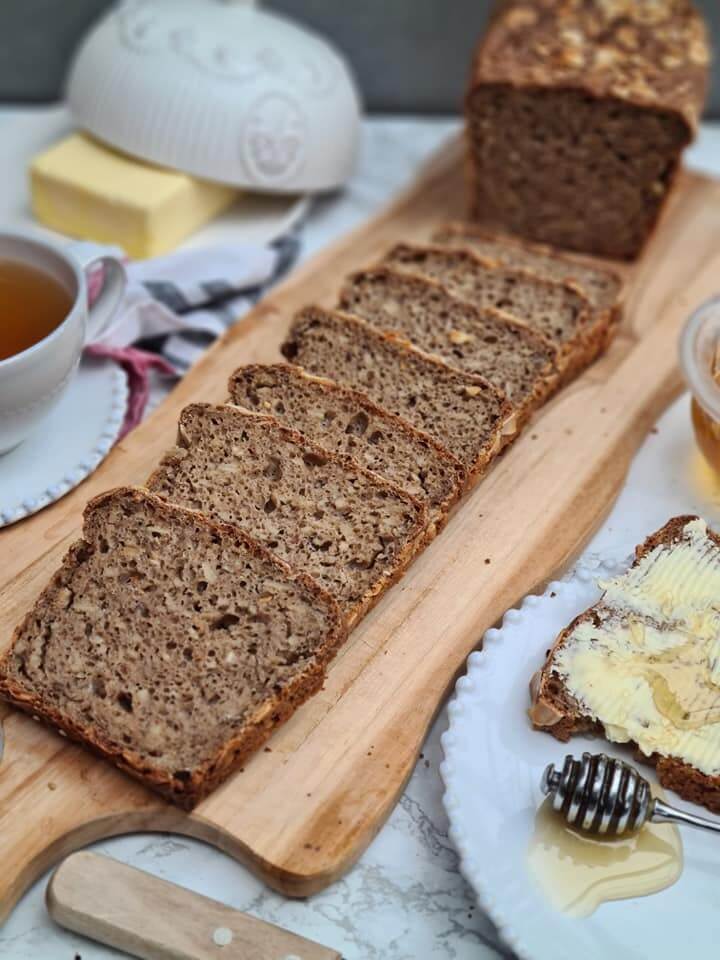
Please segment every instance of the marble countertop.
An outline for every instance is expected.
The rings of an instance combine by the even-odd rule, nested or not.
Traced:
[[[211,846],[177,836],[134,835],[97,844],[96,850],[254,914],[338,950],[346,960],[479,960],[509,956],[459,873],[457,856],[449,840],[438,768],[442,757],[440,737],[448,722],[443,710],[432,727],[418,764],[401,799],[385,826],[355,867],[330,889],[305,901],[290,901],[268,890],[243,867]],[[303,229],[303,259],[374,213],[410,178],[427,155],[459,126],[456,119],[385,118],[366,120],[359,169],[346,190],[316,203]],[[673,512],[684,478],[669,471],[659,489],[654,434],[650,435],[638,456],[615,509],[586,551],[591,554],[631,547]],[[122,955],[53,926],[44,908],[45,876],[24,896],[0,932],[0,956],[9,960],[105,960]],[[704,127],[688,158],[692,166],[720,174],[720,127]],[[687,422],[681,399],[661,421],[661,430],[686,431]],[[32,114],[36,123],[41,111],[11,111],[14,120]],[[44,111],[50,125],[58,121],[56,108]],[[720,517],[720,494],[716,494],[714,512]],[[651,484],[657,495],[645,495]],[[5,112],[0,110],[0,133]]]

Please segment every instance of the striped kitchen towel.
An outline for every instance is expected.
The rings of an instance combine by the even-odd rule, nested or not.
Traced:
[[[299,248],[299,237],[293,232],[266,246],[238,245],[189,250],[147,260],[125,262],[128,286],[115,318],[100,339],[86,347],[87,354],[107,357],[121,364],[128,374],[129,406],[121,436],[125,435],[142,417],[148,397],[148,373],[151,367],[168,376],[181,377],[216,338],[227,330],[262,297],[266,290],[286,273],[296,260]],[[72,245],[82,255],[119,254],[116,249],[83,243]],[[102,276],[90,275],[88,284],[91,303],[102,285]]]

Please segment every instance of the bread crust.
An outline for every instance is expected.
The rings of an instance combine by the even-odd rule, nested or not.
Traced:
[[[431,520],[438,534],[446,524],[451,509],[458,501],[467,479],[467,474],[461,462],[451,452],[429,435],[419,430],[407,421],[377,405],[364,394],[329,379],[311,374],[299,366],[287,363],[274,364],[249,364],[234,371],[228,382],[229,402],[246,409],[242,405],[233,399],[234,384],[242,379],[244,372],[254,373],[269,370],[285,383],[295,378],[311,383],[318,391],[329,397],[343,398],[356,405],[372,416],[387,422],[396,430],[431,449],[447,466],[455,476],[454,490],[434,509],[429,511]],[[357,462],[358,468],[363,466]]]
[[[265,424],[283,440],[339,466],[350,474],[358,474],[365,477],[369,483],[386,490],[412,507],[416,514],[415,524],[407,542],[401,548],[392,563],[363,595],[359,602],[351,607],[342,609],[348,631],[352,629],[370,610],[379,600],[384,592],[397,582],[414,559],[434,537],[437,531],[431,522],[425,504],[400,487],[361,467],[352,458],[335,453],[307,439],[304,434],[284,425],[275,417],[246,410],[233,404],[215,405],[207,403],[193,403],[181,410],[178,426],[177,445],[165,454],[159,466],[148,478],[146,485],[151,492],[157,494],[157,488],[167,467],[180,463],[184,459],[179,450],[191,448],[185,425],[194,412],[226,408]]]
[[[326,608],[331,624],[324,642],[313,661],[278,693],[271,692],[266,700],[236,734],[211,757],[191,771],[188,780],[178,780],[160,768],[148,769],[148,761],[134,751],[119,747],[91,726],[78,724],[8,677],[8,663],[16,640],[40,604],[64,584],[70,572],[95,550],[93,539],[81,539],[69,548],[60,567],[14,632],[11,646],[0,662],[0,695],[23,711],[43,720],[71,739],[78,741],[100,756],[183,809],[190,810],[233,772],[238,769],[301,704],[322,687],[327,665],[348,636],[337,602],[308,576],[291,568],[259,543],[235,526],[212,521],[201,514],[168,504],[144,490],[132,487],[120,487],[100,495],[89,501],[84,512],[84,532],[91,537],[94,515],[109,499],[126,498],[136,502],[149,501],[182,521],[198,524],[219,535],[241,540],[250,552],[276,568],[279,576],[296,582]]]
[[[398,275],[409,278],[429,291],[438,293],[447,298],[449,307],[455,304],[468,308],[476,315],[478,326],[482,325],[484,316],[494,323],[499,323],[518,332],[518,336],[552,355],[552,361],[539,372],[530,392],[519,402],[507,399],[517,414],[518,426],[524,425],[530,418],[559,388],[562,365],[560,350],[547,337],[518,317],[491,307],[480,307],[452,292],[445,284],[421,271],[398,269],[381,263],[376,266],[355,272],[349,276],[340,293],[339,307],[344,313],[354,313],[350,299],[352,285],[368,279],[386,280],[390,282]],[[422,350],[401,331],[385,327],[375,327],[385,333],[400,337],[416,349]],[[460,372],[486,377],[463,368],[438,355],[428,354],[438,359],[447,366]],[[401,244],[394,248],[404,247],[410,249]]]
[[[567,742],[573,735],[587,733],[604,736],[603,725],[583,712],[583,707],[567,690],[562,680],[553,670],[555,655],[562,647],[577,624],[593,619],[596,604],[576,617],[559,635],[548,652],[543,667],[532,679],[530,687],[531,701],[529,716],[534,728],[548,732],[562,742]],[[701,804],[716,813],[720,813],[720,776],[707,775],[679,759],[655,754],[649,757],[641,752],[637,744],[631,741],[637,759],[654,767],[660,784],[675,792],[684,799]],[[683,515],[673,518],[636,548],[633,566],[660,545],[671,545],[681,540],[684,527],[690,522],[699,518],[695,515]],[[720,536],[709,530],[707,534],[720,548]]]

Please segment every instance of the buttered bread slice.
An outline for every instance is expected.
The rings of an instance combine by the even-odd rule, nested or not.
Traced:
[[[576,619],[558,636],[541,671],[532,680],[530,717],[535,727],[544,729],[564,741],[577,732],[599,732],[612,742],[631,743],[655,766],[661,783],[685,798],[720,813],[720,538],[698,517],[684,516],[671,520],[637,549],[635,563],[623,574],[601,585],[605,591],[600,601]]]

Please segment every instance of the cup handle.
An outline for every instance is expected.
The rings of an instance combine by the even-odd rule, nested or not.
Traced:
[[[89,274],[102,267],[103,273],[102,286],[96,298],[89,309],[86,337],[86,344],[99,339],[107,330],[114,319],[118,308],[123,298],[127,284],[127,276],[122,262],[116,257],[108,255],[79,258],[89,284]]]

